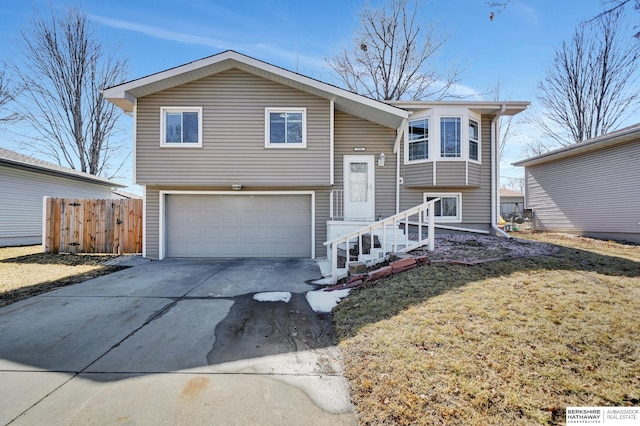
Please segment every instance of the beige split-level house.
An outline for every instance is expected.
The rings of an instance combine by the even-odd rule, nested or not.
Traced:
[[[496,152],[499,116],[516,114],[527,108],[529,102],[380,102],[232,51],[225,52],[106,89],[103,96],[134,116],[135,183],[144,186],[144,256],[153,258],[178,257],[327,257],[326,242],[428,201],[438,228],[493,233],[499,208]]]

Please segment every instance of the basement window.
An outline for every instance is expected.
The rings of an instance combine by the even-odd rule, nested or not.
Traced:
[[[462,221],[462,193],[424,193],[424,203],[438,198],[441,199],[435,203],[435,210],[434,214],[436,223],[458,223]]]

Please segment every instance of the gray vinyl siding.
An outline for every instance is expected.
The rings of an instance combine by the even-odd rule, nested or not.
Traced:
[[[387,128],[361,119],[340,111],[335,111],[334,123],[335,133],[334,137],[335,145],[334,152],[335,164],[334,169],[335,183],[334,188],[343,189],[344,178],[343,173],[343,156],[348,155],[373,155],[375,159],[374,163],[375,189],[375,215],[385,217],[395,214],[395,204],[396,160],[393,148],[396,136],[396,129]],[[384,168],[377,165],[377,158],[383,151],[386,159]],[[366,147],[366,151],[362,152],[353,151],[355,147]]]
[[[151,258],[159,258],[160,243],[159,220],[160,207],[159,202],[159,191],[228,191],[229,187],[175,186],[146,186],[146,233],[145,237],[146,245],[145,256]],[[323,244],[326,240],[326,222],[329,218],[329,200],[330,188],[295,187],[295,189],[290,187],[274,187],[264,191],[313,191],[315,194],[315,212],[316,220],[314,225],[315,229],[315,248],[317,257],[322,257],[326,251]],[[260,187],[243,187],[243,191],[259,191]]]
[[[454,187],[466,186],[466,161],[438,161],[436,165],[436,182],[437,186]]]
[[[626,234],[628,239],[640,240],[640,169],[638,159],[640,155],[640,140],[618,145],[537,165],[525,167],[526,189],[526,207],[534,209],[535,229],[568,232],[617,236]]]
[[[236,69],[227,71],[139,99],[137,104],[136,143],[136,182],[145,185],[176,185],[229,186],[236,183],[245,186],[274,187],[329,186],[330,132],[330,101],[253,75]],[[160,147],[160,108],[164,106],[184,107],[192,106],[203,107],[203,146],[199,148]],[[265,148],[265,107],[305,107],[307,120],[307,148]]]
[[[0,246],[38,244],[42,243],[42,222],[43,196],[56,197],[95,198],[111,198],[111,187],[41,172],[15,167],[0,165]]]
[[[145,189],[145,228],[145,232],[143,235],[143,254],[147,257],[156,259],[159,258],[159,194],[160,188],[147,186]]]
[[[482,181],[482,175],[483,169],[482,164],[473,163],[471,162],[467,162],[468,172],[468,186],[480,186]]]
[[[465,227],[488,230],[491,222],[491,152],[490,148],[491,142],[491,131],[490,126],[493,116],[482,116],[481,125],[481,164],[469,163],[469,185],[465,185],[465,161],[456,162],[448,161],[439,161],[436,166],[437,180],[435,186],[427,183],[423,186],[411,185],[401,185],[400,204],[400,210],[405,210],[423,202],[423,193],[428,192],[449,192],[462,193],[462,223],[450,224],[446,225]],[[419,173],[413,166],[425,166],[430,163],[412,165],[404,165],[401,169],[401,176],[415,176]],[[424,172],[432,175],[434,171],[430,168]],[[401,145],[404,150],[404,144]]]
[[[404,166],[404,181],[406,187],[426,187],[433,186],[433,172],[434,162],[429,162],[427,163],[409,164]]]

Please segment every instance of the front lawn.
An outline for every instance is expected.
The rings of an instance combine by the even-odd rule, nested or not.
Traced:
[[[64,286],[77,283],[123,269],[123,266],[107,266],[102,264],[116,255],[83,255],[42,253],[41,245],[37,246],[13,247],[0,248],[0,307]]]
[[[561,246],[555,255],[493,262],[472,266],[434,264],[365,285],[355,290],[335,308],[334,319],[360,424],[434,424],[463,425],[564,424],[566,406],[639,406],[640,400],[640,247],[565,236],[533,234],[531,238]]]

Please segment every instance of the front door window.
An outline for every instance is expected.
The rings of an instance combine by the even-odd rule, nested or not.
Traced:
[[[374,220],[374,156],[366,155],[344,156],[344,216],[346,220]]]
[[[349,182],[350,186],[349,190],[350,202],[359,203],[367,202],[368,188],[368,176],[367,163],[354,163],[356,162],[350,164],[350,177]]]

